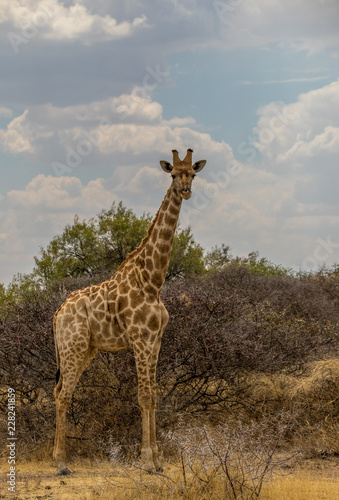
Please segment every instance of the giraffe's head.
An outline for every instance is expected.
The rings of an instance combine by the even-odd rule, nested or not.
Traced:
[[[160,161],[160,164],[163,170],[167,173],[171,173],[172,179],[173,179],[172,183],[175,189],[180,193],[181,197],[187,200],[191,197],[191,189],[192,181],[196,173],[201,171],[206,164],[206,160],[202,160],[195,162],[192,166],[192,156],[193,150],[188,148],[185,160],[180,160],[177,150],[172,150],[173,156],[173,165],[166,161]]]

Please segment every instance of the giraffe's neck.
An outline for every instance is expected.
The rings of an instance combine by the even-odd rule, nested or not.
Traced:
[[[139,283],[146,288],[159,292],[164,283],[171,255],[174,235],[178,219],[182,201],[180,194],[174,189],[173,185],[171,185],[148,231],[147,235],[136,250],[131,254],[127,260],[133,259],[136,265],[136,272],[139,279]]]

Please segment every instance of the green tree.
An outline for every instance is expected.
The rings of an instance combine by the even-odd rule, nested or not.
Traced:
[[[230,247],[222,243],[221,247],[216,246],[205,255],[205,265],[207,270],[210,271],[220,270],[230,265],[235,266],[245,266],[253,274],[277,276],[282,276],[293,275],[293,270],[285,268],[280,265],[276,265],[264,257],[259,257],[259,253],[254,251],[249,253],[247,257],[233,257],[230,253]]]
[[[3,284],[0,284],[0,316],[6,316],[14,307],[20,303],[24,302],[28,296],[32,296],[37,293],[41,293],[41,285],[37,279],[33,274],[25,274],[19,273],[14,276],[12,280],[6,288]]]
[[[0,304],[3,304],[5,302],[6,298],[6,290],[5,286],[1,283],[0,284]]]
[[[137,217],[132,210],[124,207],[121,201],[116,208],[115,204],[108,210],[103,210],[98,216],[98,231],[100,243],[104,258],[105,264],[105,269],[112,269],[116,268],[125,260],[129,253],[135,249],[146,235],[152,220],[151,216],[144,214],[140,217]]]
[[[245,266],[249,269],[251,273],[256,274],[276,276],[284,276],[293,275],[293,271],[280,265],[275,264],[270,261],[264,257],[259,258],[259,252],[250,252],[247,258],[240,258],[240,263]]]
[[[78,216],[75,216],[73,224],[66,226],[62,235],[55,236],[51,242],[47,245],[46,249],[40,247],[40,257],[34,257],[35,263],[35,267],[33,273],[44,282],[61,279],[67,277],[78,277],[86,275],[91,275],[98,271],[102,265],[102,255],[100,250],[96,225],[94,219],[81,222]]]
[[[147,213],[139,217],[130,209],[126,209],[121,202],[117,206],[114,202],[110,210],[102,210],[97,216],[90,219],[81,221],[76,215],[73,224],[68,224],[61,235],[55,236],[46,248],[40,248],[40,255],[34,258],[36,263],[32,274],[44,284],[56,280],[67,278],[78,278],[84,276],[93,276],[101,273],[114,272],[125,259],[131,251],[135,249],[146,235],[152,219]],[[204,269],[203,249],[194,239],[190,228],[183,229],[179,227],[175,234],[172,254],[167,279],[173,279],[179,276],[185,276],[202,273]]]
[[[216,246],[211,249],[205,256],[205,264],[208,271],[220,270],[224,268],[231,262],[232,258],[230,251],[230,247],[222,243],[221,247]]]
[[[205,269],[204,260],[204,249],[197,243],[195,241],[190,227],[181,230],[179,225],[174,238],[172,252],[166,279],[172,280],[178,277],[190,276],[204,273]]]

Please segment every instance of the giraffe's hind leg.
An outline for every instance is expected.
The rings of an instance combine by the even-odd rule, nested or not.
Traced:
[[[78,351],[77,354],[78,358],[73,357],[72,363],[64,361],[61,365],[61,369],[60,378],[54,392],[56,403],[56,430],[53,456],[57,464],[56,475],[65,475],[70,474],[70,472],[66,465],[65,435],[66,433],[66,415],[69,404],[76,385],[85,369],[89,364],[97,352],[98,349],[94,347],[89,347],[85,354],[81,358]],[[72,359],[72,357],[68,357],[67,359]]]
[[[59,372],[59,376],[56,387],[55,386],[54,392],[54,396],[56,404],[57,405],[58,400],[59,396],[62,386],[62,376],[60,376],[60,370],[58,370]],[[56,426],[56,430],[54,443],[53,454],[53,458],[55,461],[56,457],[55,455],[56,451],[56,444],[58,441],[58,435],[59,427],[60,427],[57,422]],[[57,411],[57,415],[58,417],[58,413]]]
[[[160,338],[159,342],[154,346],[150,361],[150,374],[151,396],[150,419],[149,423],[150,429],[150,444],[152,451],[153,462],[156,472],[163,472],[163,469],[160,464],[158,447],[156,437],[156,421],[155,417],[156,407],[156,401],[157,397],[156,390],[156,370],[158,358],[160,347]]]

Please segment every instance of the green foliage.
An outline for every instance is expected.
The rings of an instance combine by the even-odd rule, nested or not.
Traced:
[[[212,271],[221,270],[225,268],[231,261],[232,257],[229,252],[231,248],[222,243],[221,247],[216,246],[212,248],[212,250],[206,254],[205,260],[205,264],[208,271]]]
[[[21,302],[26,301],[29,296],[34,295],[34,293],[40,291],[41,286],[33,274],[23,274],[19,273],[15,275],[10,284],[6,287],[2,284],[0,284],[0,319],[3,314],[5,309],[8,311]]]
[[[173,247],[167,275],[167,279],[170,280],[179,277],[196,275],[205,273],[205,267],[203,255],[204,252],[202,247],[194,240],[190,227],[182,230],[178,227],[173,243]]]
[[[39,257],[35,257],[35,267],[33,271],[33,276],[44,284],[57,280],[69,278],[91,277],[95,275],[109,272],[113,274],[129,253],[135,249],[146,235],[151,222],[151,216],[144,214],[139,218],[131,209],[127,209],[121,202],[117,205],[113,204],[109,210],[103,210],[95,217],[82,221],[76,215],[72,225],[68,224],[61,235],[55,236],[46,248],[41,248]],[[190,228],[182,229],[178,228],[175,235],[172,254],[167,279],[204,273],[203,249],[194,239]]]
[[[206,254],[205,261],[206,267],[208,271],[215,271],[224,269],[229,266],[242,266],[249,270],[252,274],[272,276],[292,276],[294,272],[290,269],[287,269],[279,265],[274,264],[264,257],[259,258],[259,252],[253,252],[249,253],[248,257],[235,257],[234,259],[230,253],[230,247],[222,243],[221,247],[215,246],[211,251]]]
[[[271,276],[286,276],[294,274],[291,269],[287,269],[279,265],[274,264],[264,257],[259,258],[259,252],[251,252],[247,258],[240,259],[240,263],[249,269],[250,272],[254,274],[264,275]]]
[[[6,290],[5,286],[1,283],[0,284],[0,304],[3,304],[5,302],[6,298]]]
[[[125,260],[129,253],[135,249],[146,235],[152,219],[150,215],[143,214],[141,217],[137,217],[132,210],[124,207],[121,202],[117,207],[113,204],[111,209],[106,211],[104,209],[98,216],[98,233],[105,261],[105,269],[111,269],[119,266]]]
[[[77,277],[88,274],[89,275],[93,274],[101,264],[102,258],[99,250],[94,220],[80,222],[79,217],[75,216],[73,225],[66,226],[62,235],[54,237],[45,250],[43,247],[40,251],[41,258],[35,257],[35,265],[34,274],[46,282],[72,276]]]
[[[317,281],[326,281],[330,280],[335,283],[338,283],[339,279],[339,264],[334,264],[331,266],[323,266],[319,268],[316,272],[312,271],[305,271],[301,270],[297,273],[298,277],[306,279],[313,279]]]

